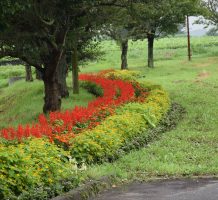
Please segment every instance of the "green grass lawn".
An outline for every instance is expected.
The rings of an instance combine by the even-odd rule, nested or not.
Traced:
[[[169,38],[164,38],[155,40],[154,47],[154,58],[155,62],[161,61],[161,60],[165,61],[185,59],[188,55],[187,50],[187,37],[171,37]],[[82,66],[80,68],[82,72],[89,72],[98,71],[107,68],[113,68],[120,69],[120,60],[121,54],[120,47],[113,41],[103,41],[101,44],[101,48],[105,54],[100,61],[92,62]],[[218,37],[208,36],[203,37],[195,37],[191,38],[192,54],[193,58],[210,57],[218,56]],[[128,60],[128,65],[130,69],[137,67],[143,67],[147,65],[147,40],[143,41],[137,41],[135,42],[129,41]]]
[[[24,124],[36,121],[38,118],[38,114],[42,113],[43,101],[44,94],[43,93],[43,81],[35,81],[31,83],[27,83],[23,81],[19,81],[12,85],[4,88],[0,90],[0,129],[5,127],[12,126],[16,126],[19,124]],[[73,109],[76,105],[81,106],[86,106],[89,101],[93,100],[94,96],[90,94],[85,90],[81,88],[79,96],[72,93],[72,89],[69,89],[70,93],[70,97],[62,100],[62,110]]]

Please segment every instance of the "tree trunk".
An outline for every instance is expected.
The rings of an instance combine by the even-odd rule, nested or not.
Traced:
[[[78,63],[78,57],[77,48],[74,48],[72,56],[72,75],[73,89],[73,93],[75,94],[79,94],[79,76],[78,72],[79,74]]]
[[[64,53],[61,58],[60,62],[57,69],[58,82],[60,90],[60,94],[62,98],[66,98],[69,97],[69,92],[67,86],[66,77],[67,79],[67,73],[68,69],[67,68],[66,56]]]
[[[128,68],[127,58],[128,46],[128,40],[124,40],[126,41],[122,41],[121,46],[122,51],[121,58],[121,70],[129,69]]]
[[[55,50],[51,56],[45,64],[44,71],[42,74],[42,78],[43,78],[45,93],[43,111],[45,113],[51,112],[60,111],[61,107],[61,100],[60,85],[58,81],[58,68],[62,57],[63,51],[57,51]]]
[[[26,77],[26,81],[28,82],[32,82],[33,80],[31,66],[27,64],[25,65]]]
[[[46,113],[50,112],[59,111],[61,108],[61,102],[60,87],[58,83],[58,80],[57,73],[55,73],[56,75],[52,78],[45,73],[43,81],[44,81],[45,92],[44,103],[43,112]]]
[[[44,100],[43,112],[46,113],[51,112],[60,111],[61,107],[61,100],[60,85],[58,82],[58,68],[60,64],[61,59],[64,52],[64,49],[66,37],[67,33],[68,33],[69,27],[66,27],[66,29],[60,29],[60,31],[57,31],[55,38],[55,43],[58,45],[50,45],[50,42],[47,46],[49,47],[49,55],[45,57],[43,56],[42,58],[44,66],[43,70],[42,77],[44,84],[45,95]]]
[[[37,69],[35,70],[36,76],[37,81],[38,80],[42,80],[42,73],[38,70]]]
[[[154,34],[148,34],[147,38],[148,40],[148,67],[153,68],[154,66],[154,56],[153,52],[154,38]]]

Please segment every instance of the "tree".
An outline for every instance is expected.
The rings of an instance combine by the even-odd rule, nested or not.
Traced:
[[[37,69],[35,69],[36,77],[37,80],[42,80],[42,73]]]
[[[18,57],[30,65],[33,66],[42,73],[42,78],[44,82],[45,90],[45,101],[43,109],[44,112],[60,110],[61,100],[58,83],[57,70],[64,49],[66,37],[70,27],[70,21],[67,15],[68,9],[58,1],[29,1],[24,2],[18,1],[20,8],[13,12],[6,13],[5,18],[7,28],[1,32],[1,54],[5,55],[9,55],[13,57]],[[64,9],[57,10],[59,6]]]
[[[121,51],[121,70],[128,69],[127,55],[128,53],[128,44],[129,40],[131,37],[134,27],[134,25],[131,17],[128,13],[127,8],[129,4],[127,4],[127,2],[122,1],[122,3],[118,6],[112,10],[110,9],[105,9],[101,15],[102,16],[110,16],[106,23],[101,28],[101,34],[108,36],[112,39],[116,41],[117,45],[120,47]]]
[[[216,0],[206,0],[208,1],[203,1],[202,3],[205,8],[207,9],[205,13],[204,12],[204,16],[208,21],[209,19],[209,23],[213,25],[218,26],[218,1]]]
[[[73,93],[75,94],[79,94],[79,64],[85,64],[87,61],[96,60],[99,58],[102,53],[99,49],[98,46],[99,42],[96,42],[96,38],[99,33],[97,28],[95,28],[99,26],[96,20],[95,21],[95,17],[89,16],[89,17],[84,20],[84,19],[78,23],[77,24],[69,33],[69,35],[67,41],[68,62],[68,65],[71,66],[72,74],[72,81]]]
[[[108,28],[104,28],[104,29],[103,33],[111,38],[116,41],[117,45],[120,47],[121,51],[121,70],[129,69],[128,68],[127,56],[128,52],[128,44],[130,36],[130,31],[127,26],[121,25],[117,25],[111,24],[106,27]]]
[[[137,21],[137,26],[134,39],[147,39],[148,43],[148,67],[154,68],[154,39],[158,37],[162,37],[171,34],[177,33],[180,25],[184,23],[185,19],[185,16],[191,13],[196,13],[196,9],[199,4],[199,0],[179,0],[181,1],[173,0],[144,0],[133,3],[130,9],[130,13],[133,18]]]
[[[206,25],[207,26],[211,25],[214,26],[208,33],[209,34],[216,34],[216,33],[218,29],[218,1],[216,0],[210,0],[204,1],[202,0],[201,4],[203,8],[202,13],[203,16],[205,16],[196,22],[201,23],[202,23]]]
[[[114,0],[96,1],[97,2],[89,1],[64,0],[64,4],[61,0],[30,0],[25,1],[19,0],[15,3],[11,0],[1,0],[0,5],[2,11],[0,14],[1,23],[0,42],[0,56],[6,56],[17,57],[34,67],[42,73],[42,78],[44,83],[45,93],[44,104],[43,109],[44,113],[60,110],[61,106],[61,97],[58,80],[58,67],[65,50],[68,34],[78,20],[80,21],[83,17],[96,16],[97,9],[102,6],[108,6],[113,5],[116,1]]]
[[[103,34],[108,36],[112,39],[116,41],[117,45],[120,47],[121,51],[121,70],[128,69],[128,65],[127,58],[128,48],[129,34],[130,34],[128,30],[125,26],[119,25],[110,24],[105,27],[103,27],[103,31],[102,32]]]
[[[61,98],[65,98],[69,97],[69,93],[66,80],[68,71],[68,66],[66,58],[66,51],[64,51],[60,60],[59,64],[57,68],[57,74],[59,87]]]
[[[27,63],[25,66],[26,76],[26,81],[28,82],[32,82],[33,81],[32,72],[31,65],[30,67]]]
[[[218,36],[218,27],[214,27],[210,29],[209,30],[207,33],[208,36]]]

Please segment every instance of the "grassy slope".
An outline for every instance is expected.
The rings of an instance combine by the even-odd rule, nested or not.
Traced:
[[[114,174],[121,179],[127,179],[131,180],[138,179],[147,179],[151,177],[166,176],[164,177],[202,175],[218,175],[218,124],[216,120],[218,117],[218,103],[217,99],[218,87],[218,57],[208,57],[205,54],[202,58],[198,57],[194,58],[192,62],[188,62],[183,58],[176,58],[172,60],[156,61],[156,69],[148,69],[142,66],[141,60],[135,60],[134,66],[130,64],[130,68],[140,70],[145,74],[146,80],[150,80],[162,84],[170,93],[172,100],[180,103],[186,108],[187,113],[184,119],[175,130],[165,133],[160,140],[153,143],[147,148],[137,151],[131,153],[118,160],[112,164],[106,164],[99,166],[94,166],[89,169],[87,173],[87,177],[97,178],[106,175]],[[96,70],[100,69],[97,66]]]
[[[4,127],[13,126],[20,124],[25,124],[37,120],[38,116],[42,111],[43,101],[43,83],[39,81],[35,81],[32,83],[27,83],[23,81],[20,81],[11,86],[0,89],[0,129]],[[85,90],[81,88],[80,95],[73,95],[70,89],[70,97],[66,99],[63,99],[62,104],[62,110],[71,109],[77,105],[80,106],[86,106],[94,97]]]
[[[20,65],[18,66],[13,66],[10,65],[6,66],[0,66],[0,89],[8,86],[8,79],[9,77],[13,77],[17,76],[24,77],[25,75],[24,67]]]

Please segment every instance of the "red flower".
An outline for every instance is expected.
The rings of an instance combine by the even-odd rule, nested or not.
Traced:
[[[9,128],[1,130],[0,135],[4,138],[8,140],[12,140],[16,138],[20,140],[25,137],[26,138],[31,136],[39,138],[43,136],[47,136],[52,142],[55,139],[68,144],[70,139],[76,136],[72,131],[73,129],[77,134],[86,129],[91,129],[98,125],[103,120],[108,116],[113,114],[117,106],[120,106],[128,102],[133,101],[143,101],[147,94],[140,86],[135,83],[131,83],[120,80],[112,80],[101,78],[102,74],[109,72],[107,71],[100,73],[96,75],[90,75],[84,74],[80,75],[80,80],[92,82],[102,87],[104,94],[102,97],[98,97],[93,101],[88,103],[88,107],[81,107],[77,106],[72,110],[68,110],[64,112],[51,112],[49,115],[48,120],[43,114],[39,115],[38,124],[26,125],[23,129],[23,125],[19,125],[17,129]],[[135,99],[135,92],[136,88],[140,95]]]

